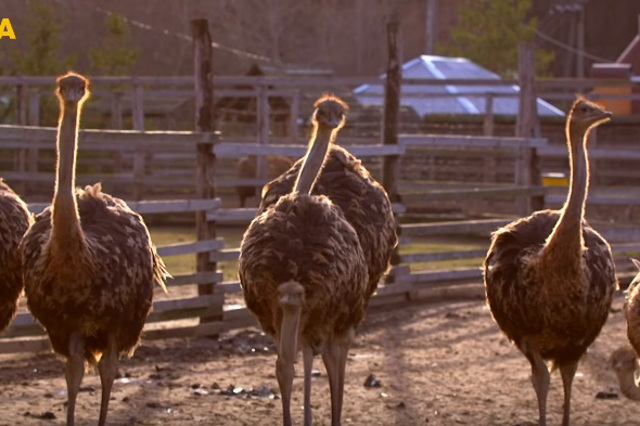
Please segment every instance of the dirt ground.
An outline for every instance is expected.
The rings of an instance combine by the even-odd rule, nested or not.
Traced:
[[[530,369],[525,359],[501,334],[491,319],[483,299],[452,300],[426,304],[409,304],[403,308],[370,315],[360,330],[348,360],[343,420],[346,425],[535,425],[537,421],[536,398],[530,382]],[[144,343],[132,359],[123,361],[111,398],[108,424],[116,425],[278,425],[281,418],[281,407],[274,371],[275,355],[271,341],[254,328],[222,336],[219,342],[207,339],[177,340]],[[63,425],[65,418],[66,385],[63,376],[63,364],[50,353],[6,355],[0,356],[0,425]],[[574,425],[639,425],[640,406],[620,396],[615,377],[607,364],[608,355],[617,346],[626,342],[624,317],[620,310],[623,298],[618,297],[606,326],[581,363],[573,386],[572,417]],[[100,396],[99,378],[95,372],[88,372],[84,379],[76,413],[77,425],[97,425]],[[314,425],[330,425],[330,404],[328,383],[319,356],[313,366],[319,370],[312,382],[312,398]],[[548,409],[549,425],[561,424],[562,386],[558,372],[552,375]],[[294,424],[303,424],[301,359],[298,363],[292,404]],[[372,373],[379,382],[380,387],[364,387],[365,380]],[[600,392],[613,394],[605,399],[595,397]]]

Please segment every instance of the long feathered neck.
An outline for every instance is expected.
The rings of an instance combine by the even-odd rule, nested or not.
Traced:
[[[58,128],[57,151],[57,172],[53,202],[52,227],[51,242],[58,248],[68,250],[84,242],[75,194],[75,174],[77,143],[77,137],[81,107],[77,102],[68,102],[60,101],[61,111]]]
[[[338,131],[329,126],[323,125],[319,125],[314,119],[314,126],[312,135],[308,149],[302,166],[294,186],[294,192],[298,194],[310,194],[313,187],[319,175],[328,153],[330,144],[333,142]]]
[[[589,176],[588,156],[586,147],[589,130],[572,124],[570,119],[566,129],[567,142],[569,151],[569,160],[571,173],[569,194],[561,212],[561,216],[547,242],[545,249],[565,256],[576,254],[581,255],[584,244],[582,232],[582,224],[588,188]]]

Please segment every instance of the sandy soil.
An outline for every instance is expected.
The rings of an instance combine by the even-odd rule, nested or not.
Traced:
[[[536,398],[529,379],[530,371],[525,358],[502,336],[481,299],[406,305],[401,309],[371,315],[359,332],[348,361],[343,421],[345,425],[533,425],[537,422]],[[222,336],[220,342],[204,339],[144,343],[132,359],[123,362],[112,395],[108,423],[112,425],[275,425],[280,422],[281,410],[274,370],[275,356],[271,340],[253,329]],[[63,425],[65,418],[66,387],[63,376],[63,364],[50,353],[0,356],[0,425]],[[624,317],[620,310],[623,301],[618,297],[605,328],[581,363],[573,386],[572,419],[575,425],[638,425],[640,406],[620,396],[615,377],[607,365],[607,359],[613,348],[626,342]],[[95,372],[88,372],[84,379],[76,415],[77,425],[97,425],[100,395],[99,379]],[[324,370],[318,357],[314,363],[320,374],[313,379],[313,412],[316,425],[330,425],[329,389]],[[562,387],[559,373],[553,373],[548,408],[549,425],[560,424],[562,409]],[[294,385],[293,414],[295,424],[302,424],[302,367],[299,361]],[[365,387],[364,382],[371,373],[380,381],[380,387]],[[609,399],[596,398],[599,392],[613,393]]]

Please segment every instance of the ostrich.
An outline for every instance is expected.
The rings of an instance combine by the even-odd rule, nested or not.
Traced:
[[[290,158],[282,156],[266,156],[267,172],[267,177],[274,178],[287,171],[292,166],[293,162]],[[240,159],[237,166],[237,173],[239,178],[256,178],[257,162],[257,156],[248,156]],[[237,186],[236,191],[239,197],[239,203],[241,208],[244,208],[246,204],[246,199],[255,196],[255,187],[251,186]]]
[[[625,306],[625,312],[627,323],[627,337],[633,348],[625,347],[616,349],[612,354],[610,358],[610,364],[616,373],[622,393],[628,398],[634,400],[640,400],[640,389],[639,384],[635,379],[635,373],[638,369],[637,358],[637,354],[640,353],[640,271],[634,278],[628,287],[627,292]],[[640,261],[635,259],[631,259],[635,266],[640,270]]]
[[[78,126],[83,104],[89,95],[87,79],[77,74],[70,72],[57,79],[58,88],[56,92],[61,108],[57,142],[57,174],[52,205],[36,217],[35,223],[25,235],[21,244],[25,290],[28,306],[32,314],[47,331],[53,350],[67,360],[65,374],[68,391],[67,425],[73,425],[77,393],[84,374],[85,361],[92,366],[97,364],[102,386],[102,394],[99,424],[105,425],[111,388],[117,371],[118,360],[123,354],[131,355],[139,343],[141,330],[152,305],[154,282],[166,290],[164,282],[168,274],[151,241],[149,233],[141,217],[127,207],[125,202],[102,192],[100,183],[74,192]]]
[[[609,361],[611,366],[616,374],[622,394],[627,398],[636,401],[640,401],[640,387],[636,377],[636,373],[638,370],[638,365],[636,352],[631,347],[622,347],[615,350],[612,354]]]
[[[388,270],[390,257],[397,243],[396,224],[391,203],[383,187],[371,177],[369,172],[356,157],[335,143],[330,143],[329,152],[321,172],[311,194],[318,195],[326,195],[341,209],[348,222],[353,226],[357,233],[364,252],[369,274],[368,292],[370,296],[375,290],[384,273]],[[290,192],[304,163],[304,159],[300,159],[285,173],[265,186],[259,211],[262,212],[271,205],[275,204],[280,197]],[[342,110],[342,115],[347,111],[347,105],[334,95],[325,95],[316,101],[314,115],[324,114],[323,105],[329,103]]]
[[[247,307],[255,314],[264,330],[275,338],[278,345],[276,373],[282,397],[283,425],[291,425],[290,403],[294,370],[293,366],[299,343],[303,353],[305,425],[311,425],[310,385],[313,356],[319,352],[327,370],[331,394],[332,425],[339,425],[343,398],[345,366],[349,347],[356,327],[363,319],[369,298],[368,273],[365,257],[356,232],[346,219],[341,209],[327,196],[310,194],[329,151],[329,147],[344,122],[344,104],[335,98],[326,97],[313,115],[314,131],[294,189],[256,216],[243,236],[240,250],[239,275]]]
[[[607,318],[613,294],[617,287],[614,264],[609,244],[583,220],[589,176],[587,152],[588,133],[593,128],[609,120],[613,114],[579,96],[573,104],[567,118],[566,133],[571,172],[571,180],[569,194],[563,208],[558,211],[544,210],[513,222],[495,232],[484,264],[484,281],[487,301],[494,319],[505,334],[530,361],[532,372],[532,382],[538,401],[540,424],[546,425],[546,402],[550,377],[546,362],[550,362],[551,369],[560,368],[564,390],[563,426],[569,424],[572,381],[580,358],[599,333]]]
[[[21,240],[27,230],[33,222],[32,216],[29,212],[26,205],[20,198],[4,181],[0,178],[0,333],[8,326],[15,315],[20,295],[23,290],[20,253],[18,249]]]

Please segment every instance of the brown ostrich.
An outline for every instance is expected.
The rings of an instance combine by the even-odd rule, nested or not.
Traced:
[[[625,313],[627,324],[627,336],[632,348],[624,347],[616,350],[611,354],[610,363],[616,373],[623,395],[632,400],[640,400],[640,385],[635,378],[638,370],[637,355],[640,351],[640,271],[634,278],[630,284],[626,292]],[[635,259],[631,259],[635,266],[640,270],[640,262]]]
[[[254,219],[244,235],[240,251],[239,274],[247,306],[257,317],[263,329],[275,338],[278,345],[276,373],[282,395],[283,425],[291,425],[290,405],[295,359],[299,343],[303,353],[305,425],[311,425],[310,389],[313,354],[320,353],[327,370],[331,394],[332,425],[339,425],[343,397],[345,369],[348,350],[357,326],[363,319],[370,294],[368,287],[368,272],[365,257],[356,232],[346,219],[342,211],[328,196],[309,195],[325,160],[331,143],[344,121],[344,106],[341,101],[327,96],[318,107],[313,116],[314,132],[294,189],[266,208]]]
[[[15,316],[19,298],[23,290],[23,284],[19,246],[21,240],[27,230],[33,222],[32,216],[29,212],[26,205],[21,198],[0,178],[0,333],[7,327]]]
[[[318,195],[326,195],[342,210],[347,221],[353,226],[357,233],[364,252],[369,272],[368,294],[372,295],[384,273],[388,270],[390,257],[397,243],[396,224],[391,203],[383,187],[371,177],[369,172],[356,157],[335,143],[330,143],[328,156],[311,194]],[[285,173],[265,186],[260,207],[261,212],[278,201],[280,197],[290,192],[305,159],[300,159]],[[322,106],[326,103],[338,104],[345,114],[347,106],[343,101],[332,95],[327,95],[317,100],[315,114],[322,113]]]
[[[32,314],[47,331],[53,350],[67,360],[65,374],[68,391],[67,425],[73,425],[76,399],[87,361],[89,365],[97,365],[102,385],[102,394],[99,425],[105,425],[111,388],[117,371],[118,361],[123,354],[131,355],[139,343],[141,330],[152,305],[154,282],[166,290],[164,281],[168,274],[151,241],[149,233],[141,217],[127,207],[125,202],[102,192],[99,184],[74,191],[78,127],[83,103],[89,97],[88,80],[78,74],[68,73],[57,80],[57,90],[61,111],[58,129],[57,150],[57,173],[52,206],[41,213],[22,241],[23,272],[28,306]]]
[[[617,287],[614,264],[609,244],[583,220],[589,176],[587,149],[588,134],[591,129],[609,120],[613,114],[578,96],[568,115],[566,132],[571,172],[571,180],[569,194],[563,208],[558,211],[547,210],[536,212],[531,216],[517,220],[495,232],[484,265],[484,279],[487,301],[494,319],[505,334],[530,361],[532,372],[532,381],[537,397],[541,425],[546,425],[546,404],[550,375],[546,362],[550,363],[551,369],[560,368],[564,390],[563,426],[569,424],[572,381],[580,358],[599,333],[607,318],[613,294]]]
[[[266,156],[267,173],[267,177],[274,178],[285,172],[292,166],[293,162],[290,158],[282,156]],[[257,156],[248,156],[240,159],[237,166],[237,174],[239,178],[256,178],[257,174]],[[250,198],[254,196],[256,191],[254,186],[237,186],[236,191],[239,197],[239,203],[241,208],[245,207],[247,198]]]

